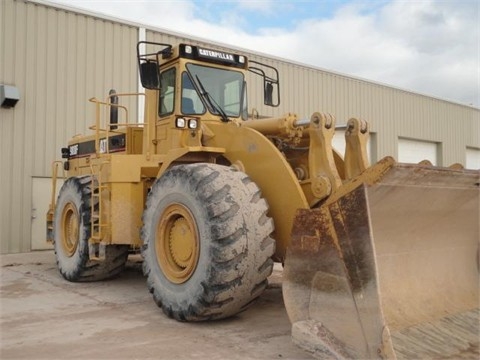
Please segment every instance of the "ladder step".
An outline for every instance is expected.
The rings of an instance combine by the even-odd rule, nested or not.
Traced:
[[[102,183],[101,174],[103,166],[104,165],[109,163],[109,161],[104,161],[104,162],[90,165],[91,174],[94,179],[91,185],[91,201],[90,205],[91,209],[91,238],[95,241],[103,241],[105,236],[105,229],[107,229],[112,225],[108,222],[103,222],[101,218],[105,215],[103,208],[104,200],[103,202],[104,191],[109,191],[111,185]]]

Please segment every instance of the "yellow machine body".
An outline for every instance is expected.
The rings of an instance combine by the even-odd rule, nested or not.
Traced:
[[[348,120],[346,134],[346,154],[338,154],[331,145],[335,129],[335,118],[329,114],[315,113],[306,121],[291,113],[278,118],[247,118],[246,112],[229,117],[218,109],[199,80],[204,69],[224,71],[243,80],[249,64],[245,57],[183,45],[176,48],[167,47],[142,59],[140,71],[147,73],[156,68],[149,81],[156,84],[158,70],[171,84],[153,86],[143,94],[110,94],[104,102],[93,98],[95,113],[91,135],[73,137],[63,151],[67,178],[92,178],[84,193],[90,195],[91,232],[88,240],[89,262],[107,260],[109,245],[142,248],[141,228],[145,234],[151,231],[144,223],[147,199],[155,184],[171,169],[183,164],[211,164],[224,166],[246,174],[258,187],[268,206],[268,216],[273,220],[274,260],[285,263],[283,291],[286,308],[293,325],[293,337],[297,344],[319,357],[340,358],[426,358],[479,356],[479,171],[441,168],[426,165],[398,164],[388,157],[370,167],[365,150],[369,135],[367,123],[355,118]],[[157,249],[158,261],[177,263],[167,275],[175,283],[187,283],[200,262],[201,246],[194,215],[178,201],[164,222],[153,229],[172,237],[167,241],[155,235],[159,244],[172,253],[166,257]],[[56,227],[63,235],[68,257],[73,257],[82,223],[71,204],[62,213],[66,229]],[[127,108],[112,99],[131,97],[145,97],[144,123],[129,120]],[[196,315],[189,315],[190,307],[177,311],[174,304],[165,311],[168,315],[182,320],[211,318],[211,309]],[[190,92],[212,108],[192,114],[184,110],[184,96]],[[56,202],[53,198],[47,217],[47,239],[54,239]],[[113,109],[121,112],[120,121],[107,121],[107,113]],[[265,80],[265,92],[277,83],[255,67]],[[223,318],[241,310],[247,305],[242,303],[234,310],[226,309]],[[266,263],[258,268],[265,280],[270,266]],[[254,299],[266,280],[251,290]],[[178,264],[185,264],[185,275],[175,270]],[[53,181],[55,187],[58,162],[55,162]],[[195,89],[184,85],[188,82],[196,82]],[[275,104],[270,95],[265,104]],[[155,299],[161,295],[151,288]],[[152,209],[146,220],[156,214]],[[250,304],[249,294],[244,302]]]

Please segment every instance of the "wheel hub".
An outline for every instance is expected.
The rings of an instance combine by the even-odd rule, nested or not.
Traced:
[[[170,250],[172,257],[175,261],[177,265],[183,268],[187,267],[193,253],[195,245],[195,239],[190,227],[187,221],[183,218],[178,218],[174,223],[171,229],[169,243],[170,241]]]
[[[191,277],[195,270],[198,262],[199,248],[199,240],[197,226],[192,214],[184,205],[178,204],[172,204],[166,208],[162,215],[157,229],[156,242],[156,253],[158,262],[165,276],[172,282],[178,284],[183,283]]]
[[[78,212],[74,204],[69,203],[63,208],[62,215],[62,224],[61,243],[66,255],[69,257],[73,256],[77,248],[79,240],[79,217]]]

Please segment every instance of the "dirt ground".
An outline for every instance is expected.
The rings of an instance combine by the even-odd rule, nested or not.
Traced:
[[[276,267],[270,279],[271,284],[256,304],[246,311],[230,319],[206,323],[181,323],[167,318],[155,304],[147,290],[138,257],[130,257],[127,268],[117,279],[94,283],[68,283],[57,272],[53,251],[44,251],[0,256],[1,275],[0,294],[0,359],[223,359],[312,359],[309,355],[293,345],[290,336],[290,324],[282,301],[281,284],[281,267]]]

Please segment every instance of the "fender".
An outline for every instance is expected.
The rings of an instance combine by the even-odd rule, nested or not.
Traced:
[[[308,203],[294,172],[279,150],[261,133],[251,128],[243,127],[233,123],[226,124],[210,122],[204,125],[213,133],[204,142],[204,146],[225,148],[224,157],[243,171],[258,185],[270,207],[269,214],[273,219],[275,226],[273,236],[276,241],[276,251],[274,261],[283,261],[287,247],[290,241],[290,235],[297,208],[309,209]]]

